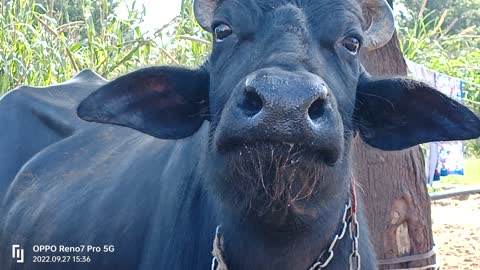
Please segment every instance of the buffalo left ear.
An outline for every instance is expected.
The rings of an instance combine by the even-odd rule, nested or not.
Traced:
[[[204,69],[196,70],[168,67],[153,67],[139,70],[116,79],[95,91],[82,102],[77,110],[79,117],[88,121],[112,124],[129,127],[158,138],[165,139],[178,139],[188,137],[198,130],[208,115],[209,75]]]
[[[356,107],[354,114],[354,122],[365,142],[374,147],[384,150],[402,150],[425,142],[436,141],[467,140],[480,137],[480,120],[474,113],[458,102],[450,98],[424,83],[408,79],[397,78],[393,79],[372,80],[365,78],[359,85],[357,89]]]

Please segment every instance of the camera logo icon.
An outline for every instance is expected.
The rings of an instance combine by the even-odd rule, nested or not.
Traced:
[[[18,263],[24,263],[24,249],[22,249],[21,250],[20,245],[12,245],[12,258],[17,260],[15,261]]]

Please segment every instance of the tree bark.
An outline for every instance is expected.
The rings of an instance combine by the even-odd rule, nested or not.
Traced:
[[[427,253],[433,248],[433,242],[430,200],[426,186],[426,180],[425,163],[421,149],[417,146],[404,151],[390,152],[385,152],[371,148],[357,138],[354,153],[356,162],[355,167],[355,177],[359,186],[358,191],[364,203],[365,212],[369,225],[372,240],[379,260],[402,257],[412,255]],[[398,44],[398,39],[396,34],[385,47],[365,54],[363,61],[366,70],[374,76],[405,76],[407,68]],[[397,269],[407,267],[417,267],[429,265],[435,262],[434,256],[429,259],[406,263],[380,266],[380,269]]]

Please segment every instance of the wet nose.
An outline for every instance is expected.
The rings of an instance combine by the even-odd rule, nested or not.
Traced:
[[[343,146],[343,123],[336,107],[336,102],[334,96],[330,91],[327,84],[319,77],[310,73],[297,73],[282,71],[255,73],[247,77],[243,85],[234,91],[230,100],[224,108],[215,137],[219,149],[237,145],[263,143],[286,143],[303,145],[325,154],[330,161],[335,161],[338,157]]]
[[[308,74],[284,74],[282,75],[263,75],[252,78],[247,78],[245,86],[241,94],[242,98],[238,105],[244,116],[253,119],[258,115],[258,121],[270,121],[274,118],[285,116],[289,119],[314,123],[321,120],[324,115],[326,108],[331,107],[329,99],[329,91],[325,83],[319,77]]]

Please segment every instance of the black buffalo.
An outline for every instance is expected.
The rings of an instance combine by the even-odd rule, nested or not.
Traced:
[[[393,14],[384,0],[358,2],[353,0],[222,0],[197,0],[194,6],[199,24],[214,34],[213,52],[204,66],[196,70],[168,67],[152,67],[133,72],[108,83],[92,72],[84,71],[66,83],[42,89],[23,87],[4,96],[0,102],[0,218],[0,269],[209,269],[212,261],[211,252],[217,226],[222,224],[218,257],[231,270],[274,269],[308,270],[332,242],[339,230],[350,191],[352,138],[358,133],[370,146],[385,150],[401,150],[427,141],[467,139],[480,137],[480,119],[465,107],[425,84],[407,79],[373,79],[365,72],[359,60],[361,51],[381,47],[391,38],[393,31]],[[105,253],[79,252],[33,253],[34,245],[50,245],[76,247],[83,245],[114,246],[114,251]],[[352,244],[348,236],[335,243],[333,258],[325,269],[348,270]],[[368,238],[367,227],[359,211],[361,269],[376,269],[376,259]],[[84,259],[75,257],[64,263],[33,263],[33,255],[89,255],[91,262],[73,262]],[[19,264],[11,257],[13,244],[25,249],[25,263]]]

